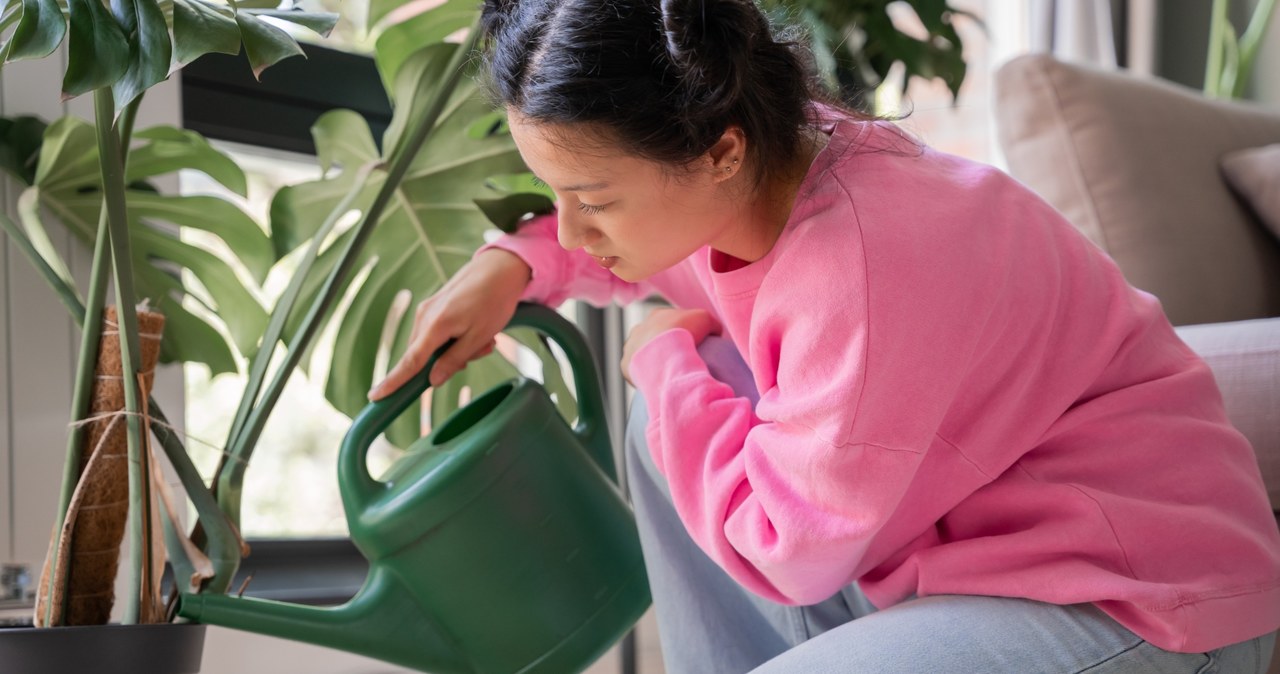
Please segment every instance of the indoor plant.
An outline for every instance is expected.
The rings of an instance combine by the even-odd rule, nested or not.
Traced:
[[[153,225],[156,196],[135,181],[181,167],[201,168],[229,186],[238,172],[189,133],[171,129],[148,130],[136,148],[129,133],[139,94],[167,74],[171,52],[180,64],[204,51],[238,50],[241,38],[256,72],[297,50],[290,37],[255,18],[259,14],[276,15],[324,31],[333,23],[330,16],[223,6],[188,0],[166,7],[116,8],[126,18],[134,11],[133,30],[126,38],[118,20],[97,5],[79,9],[73,0],[71,34],[77,35],[76,13],[86,11],[103,37],[88,43],[72,41],[66,92],[95,91],[97,129],[67,118],[42,129],[34,119],[10,120],[3,127],[11,160],[3,164],[32,185],[24,197],[23,226],[3,218],[6,233],[41,271],[84,329],[79,371],[82,376],[72,420],[81,421],[95,354],[108,272],[114,277],[121,327],[120,361],[131,376],[143,370],[133,291],[138,280],[158,286],[159,300],[181,290],[174,279],[138,260],[157,256],[195,271],[207,283],[227,280],[223,271]],[[240,475],[284,380],[307,349],[387,205],[404,194],[401,181],[413,182],[417,171],[468,183],[474,174],[456,170],[459,164],[485,173],[494,161],[461,162],[452,154],[453,167],[434,165],[417,151],[432,139],[471,130],[463,139],[481,147],[482,161],[497,156],[502,167],[519,170],[518,154],[491,118],[477,126],[462,119],[471,91],[458,87],[469,46],[442,43],[443,34],[418,55],[393,49],[383,75],[397,87],[397,112],[384,159],[372,159],[324,185],[344,190],[311,234],[311,251],[293,286],[267,320],[255,321],[253,307],[235,295],[234,283],[224,283],[217,313],[237,312],[242,337],[267,335],[261,340],[233,340],[246,355],[258,354],[228,448],[235,460],[220,469],[213,494],[199,478],[158,406],[144,395],[145,377],[123,376],[124,411],[106,416],[128,425],[133,552],[132,580],[126,623],[166,620],[154,593],[158,583],[157,563],[146,561],[152,548],[144,531],[154,522],[146,440],[149,426],[173,463],[201,518],[194,542],[186,540],[171,513],[159,508],[174,574],[184,589],[225,593],[243,552],[233,524],[238,520]],[[31,1],[11,5],[2,20],[18,27],[4,49],[12,58],[37,57],[53,50],[67,29],[56,4]],[[54,252],[41,245],[41,207],[95,244],[94,282],[83,301]],[[252,269],[274,261],[269,243],[255,241],[251,230],[232,227],[241,216],[229,215],[228,223],[202,221],[199,213],[162,217],[176,224],[214,229]],[[527,197],[487,190],[486,212],[496,215],[529,203]],[[332,246],[320,246],[341,216],[358,204],[364,218]],[[475,18],[475,10],[460,12],[456,2],[426,18],[450,25]],[[287,358],[267,383],[271,347],[282,337],[290,344]],[[80,442],[72,440],[65,503],[78,481]],[[121,54],[151,55],[154,63],[143,57],[104,73],[98,66]],[[191,344],[179,341],[170,348],[169,359],[196,359],[180,351]],[[55,623],[55,602],[46,602],[40,621]],[[56,564],[67,556],[53,552],[49,579],[60,578]],[[138,79],[135,71],[150,65],[149,76]],[[31,141],[32,135],[42,135],[43,145]],[[97,151],[85,143],[96,139]]]
[[[253,243],[255,227],[233,208],[198,208],[151,192],[138,181],[194,163],[222,180],[234,180],[237,170],[193,136],[174,130],[153,130],[136,149],[132,127],[143,93],[194,58],[211,51],[238,53],[243,44],[256,73],[299,50],[290,36],[262,19],[274,16],[326,31],[334,16],[186,0],[170,3],[138,0],[113,3],[110,9],[95,0],[5,2],[0,27],[13,29],[0,51],[6,62],[48,57],[66,40],[67,62],[62,84],[63,98],[93,94],[95,125],[64,117],[45,129],[32,119],[13,120],[4,126],[11,151],[5,165],[31,184],[18,203],[23,226],[1,217],[7,236],[47,278],[82,329],[65,478],[35,619],[41,625],[105,623],[112,604],[92,595],[112,591],[123,518],[129,519],[131,565],[123,622],[128,625],[166,621],[158,586],[165,553],[157,547],[162,520],[175,570],[200,566],[199,580],[228,583],[241,551],[237,535],[195,473],[157,405],[146,396],[164,317],[145,311],[140,331],[137,289],[162,302],[181,290],[181,284],[146,260],[164,258],[225,281],[223,270],[154,222],[156,218],[216,229],[229,241],[241,240],[247,258],[270,263],[270,245]],[[190,545],[183,549],[171,499],[158,499],[149,432],[155,431],[210,533],[207,556]],[[56,253],[44,243],[42,216],[47,211],[94,243],[93,269],[87,293],[82,297]],[[19,632],[5,633],[7,659],[17,665],[35,666],[15,651]],[[50,646],[47,632],[37,637],[38,649],[63,658],[82,649]],[[202,325],[197,320],[174,320],[179,332]],[[115,307],[106,307],[108,285],[115,287]],[[106,561],[93,565],[82,563],[86,558]],[[195,346],[179,338],[170,344]]]

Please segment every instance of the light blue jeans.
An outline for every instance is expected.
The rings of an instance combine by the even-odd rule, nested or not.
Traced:
[[[760,598],[737,584],[693,543],[673,509],[667,485],[653,464],[643,435],[648,416],[643,400],[637,395],[626,430],[627,472],[653,595],[665,665],[669,674],[694,674],[758,672],[914,674],[931,673],[1115,673],[1168,674],[1205,672],[1264,674],[1275,642],[1275,633],[1206,653],[1184,654],[1165,651],[1143,640],[1090,604],[1060,606],[1022,599],[979,596],[929,596],[877,611],[854,583],[818,605],[791,608]],[[755,401],[757,396],[749,370],[730,341],[712,337],[699,350],[714,376]]]

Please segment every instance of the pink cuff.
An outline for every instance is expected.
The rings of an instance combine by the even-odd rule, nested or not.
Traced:
[[[633,354],[629,369],[631,381],[648,401],[651,419],[656,409],[659,399],[669,382],[690,373],[708,373],[707,367],[699,355],[691,333],[681,328],[673,328],[659,334]]]
[[[479,248],[475,254],[491,249],[501,249],[516,255],[531,268],[531,279],[520,299],[552,306],[558,305],[564,300],[552,303],[564,282],[557,277],[558,266],[554,262],[560,250],[555,236],[556,216],[552,214],[538,217],[526,223],[514,234],[509,234]]]

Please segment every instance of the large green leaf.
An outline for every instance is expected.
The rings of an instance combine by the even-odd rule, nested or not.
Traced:
[[[61,255],[56,249],[49,237],[39,210],[39,191],[35,188],[29,188],[20,195],[17,205],[19,218],[24,228],[26,236],[37,253],[65,284],[74,287],[75,282]]]
[[[270,240],[260,226],[234,204],[216,197],[164,195],[138,188],[127,190],[128,215],[137,292],[166,313],[167,323],[161,357],[164,362],[175,360],[207,363],[215,374],[236,369],[232,349],[214,326],[180,306],[186,296],[203,304],[223,322],[237,349],[246,356],[255,352],[266,325],[266,311],[225,260],[195,244],[180,240],[178,226],[202,230],[218,236],[259,281],[274,261]],[[35,185],[40,205],[82,239],[91,243],[95,235],[101,201],[93,127],[69,116],[57,121],[47,129]],[[221,162],[209,158],[212,148],[184,137],[185,132],[174,129],[151,129],[137,134],[140,144],[134,151],[143,158],[136,177],[151,177],[182,168],[210,168],[226,182],[237,182]],[[207,296],[183,287],[176,270],[189,269],[207,292]]]
[[[375,59],[385,87],[389,90],[393,88],[399,69],[408,58],[426,45],[442,42],[444,38],[472,24],[476,13],[476,3],[472,0],[447,0],[443,4],[387,28],[376,42]]]
[[[168,77],[172,53],[172,44],[164,15],[155,0],[112,0],[113,13],[124,29],[129,41],[129,65],[123,76],[112,85],[117,113],[148,89]]]
[[[173,0],[174,59],[177,66],[183,66],[206,53],[223,53],[234,55],[239,54],[241,43],[240,30],[230,10],[224,5],[210,3],[203,0]]]
[[[554,199],[554,193],[544,184],[536,180],[532,173],[523,174],[495,176],[490,177],[486,184],[498,195],[494,198],[475,200],[476,204],[485,214],[488,219],[504,232],[513,233],[526,214],[546,211]]]
[[[71,116],[64,116],[50,124],[44,134],[34,181],[45,189],[54,191],[67,188],[83,181],[85,175],[97,173],[97,143],[91,127],[81,119]]]
[[[366,26],[373,27],[388,15],[389,13],[405,4],[405,0],[368,0],[368,15],[365,24]]]
[[[239,28],[255,78],[260,78],[263,71],[281,60],[292,56],[305,55],[292,36],[283,30],[267,23],[253,15],[243,11],[236,13],[235,20]]]
[[[62,90],[64,98],[70,98],[100,87],[112,85],[124,75],[129,66],[130,47],[129,42],[120,25],[98,0],[68,0],[70,18],[69,27],[68,65],[63,79]]]
[[[247,9],[241,4],[241,12],[258,17],[268,17],[293,23],[304,27],[322,36],[328,36],[336,24],[339,15],[331,13],[307,12],[295,10],[265,9]]]
[[[134,134],[134,139],[147,142],[131,150],[126,175],[126,183],[130,184],[156,176],[184,169],[200,170],[239,196],[247,197],[247,180],[244,172],[232,159],[212,147],[204,137],[193,131],[166,126],[157,126],[142,130]]]
[[[22,0],[22,11],[21,18],[7,48],[6,61],[43,58],[53,52],[65,37],[67,30],[67,22],[56,0]]]
[[[379,345],[397,294],[407,289],[411,307],[435,292],[482,245],[484,232],[491,225],[474,200],[493,198],[497,193],[485,184],[489,176],[523,173],[527,170],[503,125],[493,125],[494,134],[467,133],[477,120],[491,115],[492,109],[469,78],[450,97],[436,126],[415,158],[359,257],[355,267],[369,270],[357,287],[350,289],[351,302],[344,313],[331,318],[338,323],[333,360],[325,385],[327,398],[338,409],[352,416],[366,405]],[[278,253],[285,253],[310,238],[352,185],[357,168],[380,160],[365,122],[353,113],[339,112],[324,115],[313,130],[322,164],[332,167],[321,180],[291,187],[278,194],[273,209],[272,230]],[[399,152],[408,120],[420,117],[456,45],[434,44],[406,61],[397,74],[395,117],[383,143],[389,156]],[[345,239],[341,237],[319,257],[302,291],[300,306],[309,306]],[[388,438],[403,448],[419,436],[417,405],[389,428]],[[404,352],[412,327],[412,310],[389,324],[392,363]],[[382,174],[377,172],[354,207],[363,209],[381,184]],[[484,365],[472,365],[477,377],[495,374]],[[300,316],[290,318],[286,335],[297,331]],[[466,385],[472,375],[466,374],[454,384]]]

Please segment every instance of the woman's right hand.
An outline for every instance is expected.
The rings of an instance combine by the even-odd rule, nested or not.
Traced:
[[[476,256],[459,270],[438,292],[418,305],[408,345],[400,360],[368,394],[369,400],[378,400],[392,393],[421,371],[434,352],[451,339],[457,340],[435,363],[429,376],[432,387],[437,387],[472,361],[489,353],[494,349],[494,336],[507,326],[515,312],[518,302],[531,278],[531,269],[520,257],[501,249],[489,249]]]

